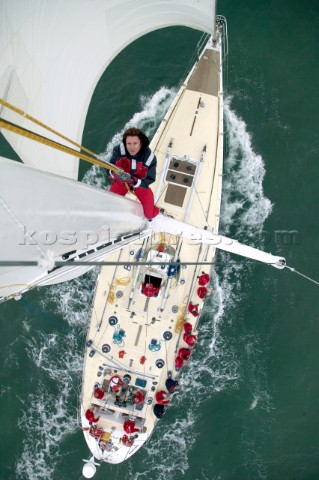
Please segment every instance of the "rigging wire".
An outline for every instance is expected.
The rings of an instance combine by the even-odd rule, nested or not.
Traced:
[[[182,265],[191,266],[198,266],[203,265],[212,266],[216,265],[216,261],[193,261],[195,262],[187,261],[170,261],[166,262],[164,261],[160,262],[140,261],[80,261],[55,261],[55,267],[85,266],[163,266],[184,266]],[[0,260],[0,267],[22,266],[29,267],[33,266],[38,267],[40,266],[38,261],[34,260],[30,261],[6,261]],[[261,262],[270,265],[277,265],[277,263],[273,262]]]
[[[208,213],[209,209],[208,209],[206,214],[204,208],[204,207],[201,200],[200,196],[196,187],[196,184],[195,186],[195,193],[198,201],[200,205],[200,207],[202,211],[202,213],[207,224],[209,230],[212,230],[211,226],[208,221]]]
[[[317,285],[319,285],[319,282],[304,274],[296,270],[295,268],[291,267],[290,267],[286,265],[286,268],[293,272],[294,273],[295,273],[312,282]]]

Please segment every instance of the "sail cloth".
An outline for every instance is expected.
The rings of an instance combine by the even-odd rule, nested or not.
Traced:
[[[0,157],[0,233],[1,259],[15,261],[39,261],[42,257],[45,263],[49,255],[56,258],[68,252],[92,249],[98,246],[114,240],[128,233],[140,232],[146,224],[140,203],[82,183],[38,170]],[[43,268],[39,267],[0,267],[0,298],[27,289],[27,284],[32,284],[42,278],[50,268],[44,264]]]
[[[215,20],[215,0],[140,0],[136,1],[120,0],[1,0],[0,5],[0,97],[80,144],[89,103],[96,85],[105,68],[123,48],[142,35],[159,28],[176,25],[183,25],[213,34]],[[76,179],[78,174],[78,159],[12,133],[2,131],[6,138],[24,163],[39,169]],[[1,107],[1,117],[46,136],[46,131],[6,108]],[[50,134],[50,138],[60,141],[55,135]]]

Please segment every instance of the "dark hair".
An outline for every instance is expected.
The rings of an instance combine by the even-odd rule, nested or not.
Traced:
[[[145,135],[140,129],[132,127],[126,130],[123,135],[123,141],[125,145],[126,143],[126,138],[129,136],[137,136],[141,141],[142,142]]]
[[[124,132],[123,137],[123,142],[126,148],[126,140],[128,136],[136,136],[140,139],[141,143],[141,152],[145,152],[150,143],[148,138],[144,133],[143,131],[137,128],[133,127],[131,127]]]

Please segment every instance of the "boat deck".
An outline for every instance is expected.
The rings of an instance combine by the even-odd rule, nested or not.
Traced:
[[[186,364],[196,338],[198,316],[204,300],[199,294],[198,277],[203,273],[200,265],[178,265],[178,262],[212,261],[215,250],[211,247],[192,243],[181,237],[162,233],[155,233],[148,238],[140,240],[107,257],[110,262],[124,262],[124,265],[102,267],[99,277],[87,338],[82,395],[82,424],[86,440],[95,458],[118,464],[137,450],[151,434],[159,418],[154,412],[154,405],[163,405],[161,393],[169,394],[166,381],[170,379],[177,380],[182,366]],[[222,124],[218,72],[219,64],[218,51],[206,50],[188,84],[184,85],[153,139],[151,147],[157,158],[157,181],[152,187],[159,206],[165,208],[165,213],[179,220],[217,232],[219,223],[222,171]],[[126,423],[132,420],[137,431],[133,436],[127,433]],[[113,389],[114,376],[122,382],[118,390]],[[90,423],[85,414],[89,409],[95,417]],[[178,365],[177,357],[183,358],[182,365]],[[173,396],[169,395],[165,399],[168,403]],[[138,262],[149,263],[142,266]],[[189,325],[187,333],[185,323]]]

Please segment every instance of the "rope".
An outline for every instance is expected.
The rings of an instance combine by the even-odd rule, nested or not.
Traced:
[[[111,164],[90,157],[78,151],[33,132],[10,122],[6,120],[0,119],[0,127],[30,139],[68,154],[74,156],[78,157],[90,163],[106,168],[115,172],[119,177],[125,174],[125,178],[130,176],[121,169]]]
[[[129,180],[130,175],[120,168],[108,162],[99,160],[97,155],[89,150],[47,126],[41,122],[30,116],[21,110],[9,104],[2,99],[0,99],[0,104],[4,105],[44,128],[50,131],[88,153],[91,157],[71,148],[24,128],[6,120],[0,118],[0,129],[3,128],[17,134],[38,142],[47,146],[54,148],[70,155],[75,156],[92,164],[98,165],[104,168],[106,168],[115,172],[122,181]]]
[[[0,104],[10,109],[15,112],[34,123],[40,126],[70,143],[84,151],[95,157],[96,155],[95,153],[84,147],[76,142],[72,140],[60,133],[56,131],[47,125],[36,119],[20,109],[7,102],[2,99],[0,99]]]
[[[311,278],[291,267],[287,266],[285,267],[287,268],[291,271],[295,273],[312,282],[316,284],[317,285],[319,285],[319,282]]]

